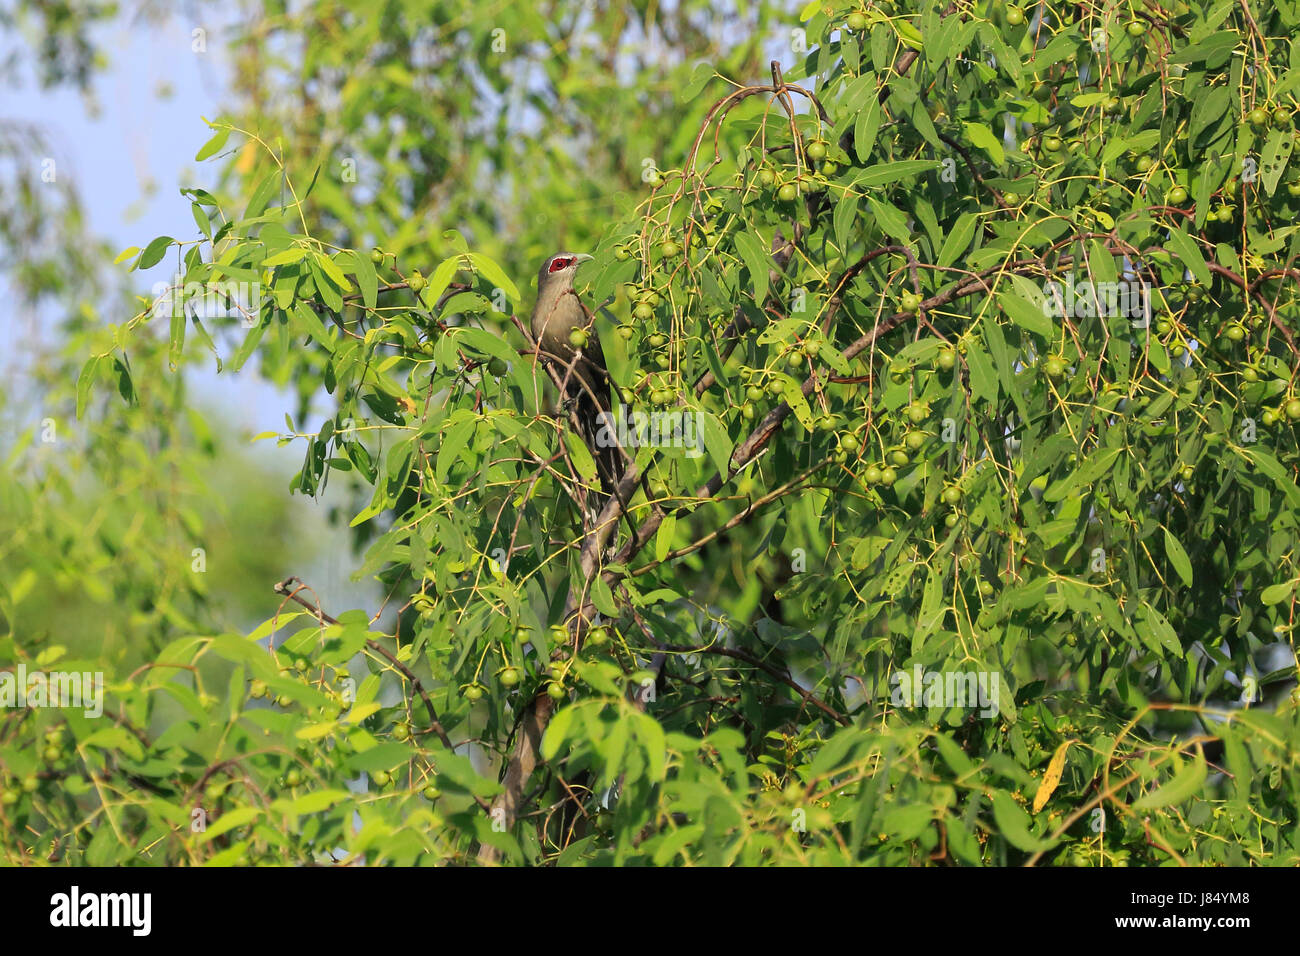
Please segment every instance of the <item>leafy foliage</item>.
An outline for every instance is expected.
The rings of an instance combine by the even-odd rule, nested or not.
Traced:
[[[34,736],[5,738],[6,819],[85,860],[299,861],[313,857],[384,862],[947,864],[1297,863],[1297,711],[1293,619],[1297,575],[1296,221],[1294,5],[1133,8],[816,3],[802,11],[809,48],[800,67],[761,85],[727,85],[705,70],[678,89],[694,120],[625,214],[598,238],[584,291],[627,404],[690,414],[699,447],[635,446],[626,503],[595,526],[576,504],[595,469],[552,401],[520,318],[529,298],[482,243],[499,227],[481,190],[451,197],[447,254],[426,263],[391,193],[354,221],[328,175],[245,126],[219,122],[201,157],[234,148],[252,187],[236,201],[190,190],[199,239],[160,238],[127,256],[139,268],[176,254],[186,283],[244,282],[260,295],[168,323],[173,355],[193,333],[233,371],[257,355],[266,374],[296,384],[303,403],[280,437],[305,450],[292,490],[315,495],[333,478],[356,489],[362,576],[376,576],[398,613],[329,612],[329,597],[286,580],[283,609],[253,633],[177,638],[142,677],[113,686],[112,724],[67,715],[76,748],[42,778]],[[981,675],[981,708],[940,693],[899,693],[902,675]],[[87,393],[140,334],[165,319],[146,309],[85,367]],[[360,130],[384,102],[358,81],[343,121]],[[74,822],[90,805],[113,821],[93,838]],[[331,414],[308,423],[310,399],[324,391]],[[385,81],[405,103],[407,82],[389,63]],[[408,149],[437,148],[438,138],[411,132]],[[1137,314],[1123,311],[1115,291],[1136,291]],[[476,50],[490,33],[458,32]]]

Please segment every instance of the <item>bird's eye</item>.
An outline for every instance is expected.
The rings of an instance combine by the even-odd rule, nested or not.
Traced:
[[[572,257],[557,257],[550,262],[549,273],[554,273],[562,270],[568,267],[574,261]]]

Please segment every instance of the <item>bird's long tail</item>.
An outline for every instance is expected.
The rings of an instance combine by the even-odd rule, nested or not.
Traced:
[[[623,458],[617,443],[617,430],[613,414],[603,414],[604,410],[584,391],[577,396],[576,416],[581,426],[581,438],[591,452],[595,461],[600,491],[592,490],[589,495],[588,505],[589,519],[593,522],[614,494],[623,472]]]

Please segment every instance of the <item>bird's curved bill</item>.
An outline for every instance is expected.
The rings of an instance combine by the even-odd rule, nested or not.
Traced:
[[[575,254],[576,265],[575,268],[580,266],[586,262],[594,260],[594,256],[586,254]]]

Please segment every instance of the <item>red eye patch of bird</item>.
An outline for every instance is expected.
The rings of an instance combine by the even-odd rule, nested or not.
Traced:
[[[557,257],[551,261],[548,271],[551,274],[566,268],[572,264],[574,260],[572,257]]]

